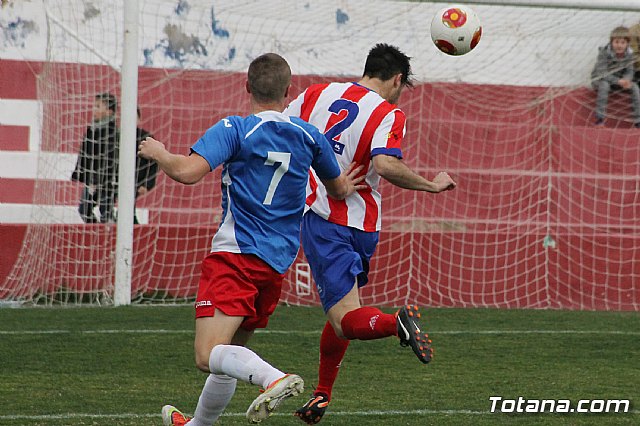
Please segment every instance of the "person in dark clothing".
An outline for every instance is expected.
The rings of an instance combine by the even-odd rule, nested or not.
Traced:
[[[142,157],[136,157],[136,186],[135,199],[146,194],[155,186],[158,167],[156,162]],[[145,140],[148,137],[153,137],[150,132],[149,132],[140,126],[141,114],[139,106],[137,110],[136,146],[136,152],[138,152],[141,142]],[[138,224],[139,222],[134,209],[134,224]]]
[[[116,124],[116,117],[117,101],[114,95],[108,93],[96,94],[93,110],[93,123],[87,127],[86,132],[71,179],[85,184],[79,205],[78,210],[82,219],[85,223],[105,223],[114,221],[114,212],[119,134]],[[101,214],[99,220],[95,217],[94,210],[97,205]]]
[[[613,90],[623,90],[630,93],[633,110],[633,119],[635,127],[640,127],[640,89],[637,83],[633,81],[634,75],[634,56],[629,44],[631,40],[631,34],[627,28],[622,26],[614,29],[610,35],[610,42],[599,49],[597,60],[592,72],[592,85],[597,94],[595,116],[595,125],[604,126],[609,95]]]

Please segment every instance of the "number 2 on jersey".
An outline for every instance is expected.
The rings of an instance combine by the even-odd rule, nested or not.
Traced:
[[[291,153],[285,152],[276,152],[268,151],[266,160],[264,164],[268,166],[272,166],[277,163],[280,163],[276,169],[269,185],[263,204],[266,205],[271,205],[275,191],[285,173],[288,171],[291,157]]]
[[[338,99],[331,104],[328,109],[331,112],[336,115],[340,114],[342,110],[347,112],[346,116],[335,124],[325,132],[325,136],[333,143],[333,148],[336,153],[342,155],[345,145],[339,142],[339,137],[343,131],[347,129],[353,122],[356,118],[359,112],[359,107],[356,103],[346,99]]]

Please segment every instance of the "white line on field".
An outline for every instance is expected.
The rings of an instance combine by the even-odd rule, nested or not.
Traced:
[[[357,417],[380,416],[433,415],[486,415],[490,414],[499,415],[499,413],[492,413],[489,411],[465,410],[441,410],[419,409],[417,410],[382,410],[360,411],[333,411],[328,413],[327,417]],[[7,415],[0,415],[0,420],[24,420],[35,421],[58,420],[87,418],[94,419],[125,419],[148,418],[159,418],[160,414],[151,413],[145,414],[130,413],[114,414],[72,413],[64,414],[40,415],[21,415],[17,414]],[[233,413],[224,413],[221,417],[243,417],[247,414],[243,412],[237,412]],[[621,414],[640,414],[639,410],[631,410],[627,413],[605,413],[610,415]],[[289,412],[273,413],[273,416],[292,416]]]
[[[521,334],[546,334],[557,335],[572,334],[583,335],[592,334],[609,335],[640,336],[640,331],[598,330],[440,330],[430,330],[429,333],[433,335],[449,335],[472,334],[484,335]],[[70,330],[61,329],[57,330],[0,330],[0,335],[35,335],[58,334],[70,334],[74,333],[83,334],[193,334],[194,330],[172,329],[113,329],[91,330]],[[310,331],[294,330],[264,330],[260,329],[255,331],[258,334],[308,335],[321,335],[321,330]]]

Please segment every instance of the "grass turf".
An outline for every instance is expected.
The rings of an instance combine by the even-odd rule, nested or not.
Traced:
[[[395,338],[351,343],[334,391],[334,400],[321,425],[498,425],[502,424],[583,425],[640,424],[640,314],[631,312],[603,312],[467,309],[428,309],[423,317],[434,343],[436,359],[426,367],[417,361],[409,348],[401,348]],[[160,407],[167,403],[193,413],[205,376],[193,367],[193,312],[190,306],[162,307],[134,306],[115,308],[60,308],[0,309],[0,377],[1,425],[161,425]],[[304,424],[290,414],[307,398],[317,380],[318,344],[324,318],[321,309],[279,306],[266,331],[255,335],[250,347],[280,369],[304,376],[307,390],[303,396],[286,401],[266,425]],[[493,394],[509,399],[568,399],[575,403],[580,399],[631,399],[631,413],[585,414],[519,414],[489,413]],[[219,425],[245,425],[245,410],[258,393],[257,388],[239,382],[237,391]]]

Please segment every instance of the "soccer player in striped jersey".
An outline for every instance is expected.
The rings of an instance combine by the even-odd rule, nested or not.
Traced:
[[[360,172],[365,178],[366,188],[340,201],[327,196],[327,189],[314,173],[310,174],[307,201],[310,210],[303,216],[302,233],[302,245],[328,320],[321,335],[320,348],[319,383],[311,399],[295,413],[306,423],[314,424],[320,421],[331,399],[331,391],[350,340],[357,339],[366,340],[398,335],[402,346],[410,346],[421,362],[428,363],[433,355],[427,335],[421,332],[416,320],[419,316],[416,305],[402,307],[396,314],[386,314],[376,308],[360,306],[359,288],[368,283],[369,262],[377,245],[381,221],[381,194],[377,191],[381,177],[400,188],[436,193],[455,188],[456,184],[447,173],[441,172],[429,180],[415,173],[402,162],[401,144],[405,133],[405,114],[396,104],[404,87],[411,86],[410,58],[395,47],[387,44],[378,44],[370,50],[365,64],[363,76],[357,83],[316,84],[309,87],[292,102],[284,112],[289,115],[302,118],[322,130],[333,145],[334,153],[342,169],[347,169],[352,162],[364,168]]]
[[[255,59],[249,66],[246,87],[251,99],[251,114],[247,117],[231,116],[223,119],[211,128],[193,145],[189,156],[171,154],[160,141],[148,138],[140,144],[139,156],[155,161],[170,178],[185,184],[195,184],[210,172],[222,164],[222,197],[223,219],[212,241],[211,253],[204,259],[195,307],[196,315],[195,357],[197,367],[208,375],[193,418],[186,416],[171,405],[164,406],[162,412],[164,425],[210,426],[217,420],[233,396],[237,380],[264,387],[265,391],[250,406],[246,414],[250,422],[258,423],[267,418],[283,399],[299,394],[303,389],[303,381],[299,376],[282,372],[269,364],[252,351],[244,347],[256,328],[264,328],[279,299],[284,274],[296,257],[299,246],[300,224],[305,204],[305,191],[311,166],[331,197],[342,199],[360,188],[359,168],[342,172],[324,135],[306,121],[282,114],[292,78],[288,62],[278,55],[269,53]]]

